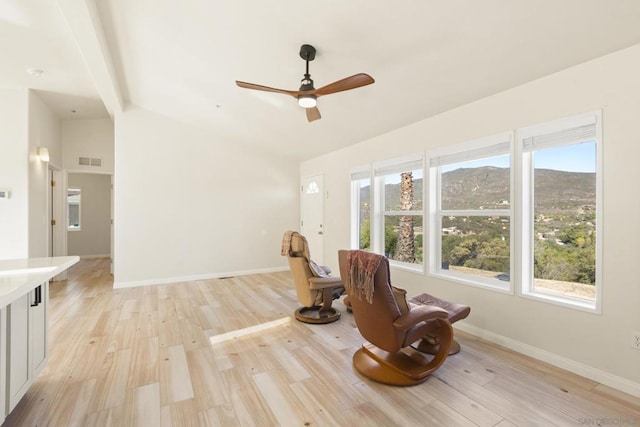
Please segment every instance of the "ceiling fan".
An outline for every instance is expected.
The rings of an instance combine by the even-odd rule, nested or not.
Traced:
[[[314,88],[314,83],[310,76],[309,69],[309,62],[315,60],[316,50],[312,45],[303,44],[300,49],[300,56],[306,63],[306,70],[299,90],[288,90],[280,89],[249,83],[238,81],[236,83],[239,87],[256,90],[280,93],[292,96],[297,99],[300,106],[306,109],[306,115],[309,122],[320,119],[321,115],[317,107],[317,98],[322,96],[353,89],[374,83],[375,81],[372,77],[367,74],[363,73],[356,74],[337,81],[317,89]]]

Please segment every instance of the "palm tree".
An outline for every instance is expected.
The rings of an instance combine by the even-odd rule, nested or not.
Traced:
[[[399,223],[398,240],[395,259],[402,262],[415,263],[416,259],[415,253],[414,236],[414,225],[413,216],[409,215],[401,215]],[[410,211],[413,206],[413,185],[412,172],[401,173],[400,198],[400,209],[404,211]]]

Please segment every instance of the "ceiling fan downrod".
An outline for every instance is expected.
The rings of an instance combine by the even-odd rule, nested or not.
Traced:
[[[300,91],[305,91],[314,90],[313,81],[310,76],[309,69],[309,62],[315,60],[316,49],[312,46],[307,44],[303,44],[300,49],[300,57],[305,61],[306,65],[304,77],[301,81]]]

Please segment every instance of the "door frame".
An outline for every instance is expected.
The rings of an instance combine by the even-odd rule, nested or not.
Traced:
[[[66,207],[66,196],[68,188],[68,178],[69,174],[94,175],[106,175],[110,176],[110,254],[110,274],[113,274],[114,266],[114,190],[114,172],[98,171],[77,170],[71,169],[64,169],[64,190],[63,199]],[[64,232],[65,236],[65,255],[67,252],[68,248],[66,243],[68,234]],[[65,225],[66,223],[66,208],[65,210]]]
[[[47,246],[48,256],[52,257],[59,256],[67,256],[67,250],[66,215],[66,172],[55,166],[50,164],[48,168],[47,181]],[[52,281],[66,280],[67,274],[65,271],[52,278]],[[55,225],[51,222],[55,219]],[[51,184],[54,180],[55,185]]]
[[[319,264],[323,264],[324,254],[324,237],[325,229],[324,225],[325,211],[325,195],[326,193],[324,181],[324,174],[320,173],[302,177],[300,186],[301,190],[300,197],[300,229],[302,234],[306,237],[309,242],[310,251],[312,255],[313,260]],[[305,230],[305,227],[313,227],[310,224],[304,225],[305,215],[305,182],[309,181],[314,180],[320,183],[320,191],[319,193],[321,206],[320,213],[320,230],[310,228]]]

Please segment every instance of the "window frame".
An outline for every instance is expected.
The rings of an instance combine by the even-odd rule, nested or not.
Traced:
[[[514,212],[514,173],[514,162],[513,143],[514,137],[513,132],[509,131],[439,149],[431,150],[427,156],[429,168],[429,201],[429,224],[427,236],[429,248],[427,272],[429,276],[452,281],[462,284],[510,294],[514,293],[513,273],[515,265],[514,258],[515,241]],[[477,216],[482,217],[505,216],[509,218],[509,250],[510,280],[506,281],[495,278],[488,278],[442,269],[442,217],[453,216]],[[470,161],[485,159],[509,154],[509,209],[442,209],[442,168],[447,165]]]
[[[421,226],[423,231],[422,247],[423,257],[422,262],[408,263],[395,260],[389,257],[389,262],[392,267],[423,274],[426,266],[426,240],[427,236],[425,231],[426,219],[425,201],[426,191],[426,178],[423,152],[411,155],[373,163],[369,165],[355,168],[350,171],[351,194],[351,230],[350,239],[352,248],[359,248],[360,244],[360,181],[368,177],[370,185],[370,232],[371,252],[385,254],[385,218],[389,216],[401,216],[405,215],[422,216]],[[421,195],[422,209],[409,211],[393,210],[386,210],[384,178],[393,173],[401,174],[404,169],[408,171],[421,170],[423,183]]]
[[[351,203],[351,248],[360,249],[360,233],[361,229],[360,216],[360,197],[361,181],[365,180],[365,179],[369,181],[370,203],[369,222],[370,220],[370,234],[369,238],[372,245],[374,244],[371,235],[371,229],[373,197],[372,190],[373,187],[371,165],[354,168],[350,173],[351,193],[350,197]]]
[[[79,187],[67,187],[66,215],[67,231],[82,231],[82,189]],[[77,204],[78,208],[78,227],[72,227],[69,223],[70,217],[69,213],[69,209],[71,204]],[[70,191],[78,191],[78,203],[72,203],[68,201]]]
[[[354,176],[368,177],[370,188],[370,230],[371,252],[384,253],[384,214],[408,214],[384,210],[384,179],[378,171],[399,168],[406,164],[421,158],[423,172],[422,211],[409,211],[414,215],[423,215],[423,260],[421,264],[408,264],[389,259],[392,267],[445,280],[583,311],[594,314],[602,314],[603,279],[603,238],[604,234],[603,199],[603,134],[602,109],[588,113],[552,120],[451,146],[426,151],[428,152],[362,166],[351,171],[351,248],[358,248],[360,243],[360,183]],[[532,155],[525,155],[523,143],[524,139],[537,135],[542,136],[553,132],[568,131],[590,121],[595,125],[595,136],[579,142],[543,143],[539,149],[571,145],[595,140],[596,147],[595,268],[596,283],[595,300],[536,291],[534,287],[534,225],[535,212],[533,178],[535,171]],[[446,159],[445,164],[452,164],[492,157],[506,154],[510,155],[509,168],[510,201],[508,210],[482,210],[484,216],[501,216],[508,211],[510,244],[510,282],[492,278],[488,280],[479,276],[442,271],[441,255],[442,235],[441,182],[441,165],[435,167],[431,164],[434,158]],[[492,153],[487,147],[506,143],[509,149],[478,157],[478,153]],[[474,210],[444,210],[459,215],[473,215]]]
[[[380,162],[372,163],[372,193],[373,197],[371,209],[372,214],[371,225],[371,235],[372,251],[381,254],[385,254],[385,218],[389,216],[422,216],[423,241],[422,245],[423,257],[422,262],[410,263],[395,260],[389,257],[390,266],[411,272],[424,273],[426,264],[425,249],[426,228],[425,205],[426,178],[424,161],[425,157],[423,153],[416,153],[411,155]],[[409,211],[393,210],[387,210],[385,195],[385,183],[384,178],[394,173],[400,174],[404,171],[414,171],[421,170],[423,183],[422,190],[422,209]]]
[[[520,199],[518,204],[521,212],[521,223],[519,227],[521,255],[518,260],[518,276],[520,284],[518,288],[518,295],[527,298],[597,314],[602,314],[602,260],[603,216],[602,196],[603,192],[603,178],[602,161],[603,157],[602,138],[602,110],[598,110],[591,112],[550,121],[518,129],[515,149],[519,160],[520,180],[518,184]],[[535,216],[534,205],[534,166],[533,153],[537,150],[524,148],[525,139],[540,135],[569,130],[590,123],[595,124],[595,136],[582,141],[549,143],[543,145],[539,149],[553,148],[578,144],[595,139],[596,151],[596,222],[595,231],[596,235],[595,258],[596,279],[595,300],[591,300],[574,296],[554,294],[535,290],[534,281],[534,220]]]

